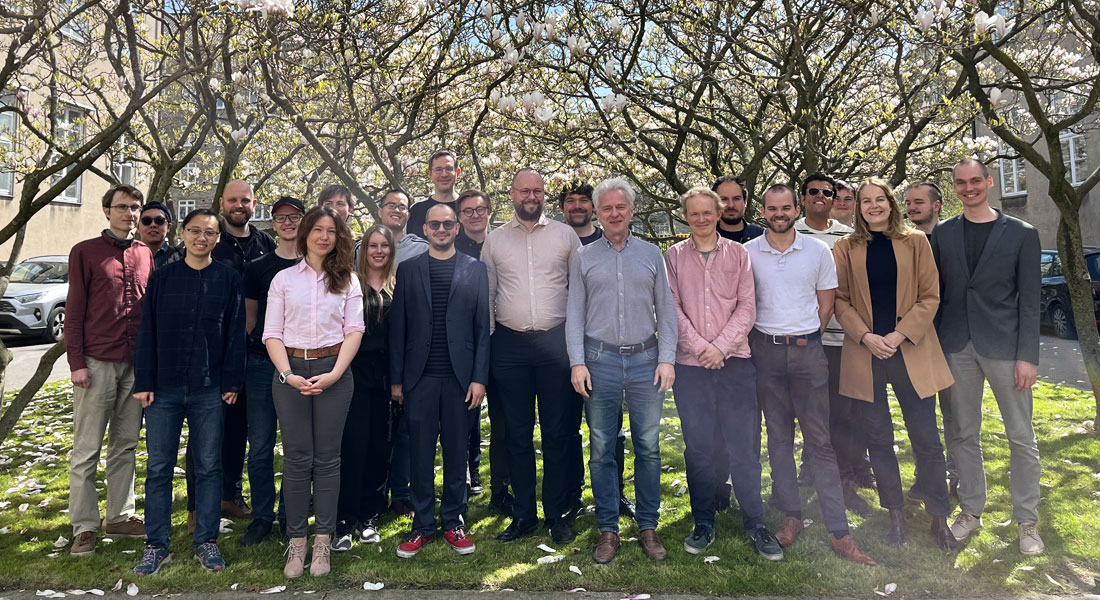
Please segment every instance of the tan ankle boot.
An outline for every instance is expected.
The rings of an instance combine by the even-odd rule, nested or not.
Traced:
[[[303,574],[307,543],[307,539],[303,537],[290,539],[287,551],[287,561],[284,570],[284,575],[288,578],[295,578],[299,577]]]
[[[330,571],[331,535],[315,535],[310,566],[310,572],[311,576],[322,576],[327,575]]]

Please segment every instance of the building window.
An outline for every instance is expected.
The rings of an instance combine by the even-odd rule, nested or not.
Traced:
[[[271,221],[271,206],[263,204],[256,204],[250,221],[257,222],[266,222]]]
[[[1071,133],[1064,135],[1061,139],[1061,149],[1068,178],[1071,184],[1077,186],[1084,182],[1088,175],[1087,141],[1083,135]]]
[[[77,149],[83,142],[84,137],[86,114],[84,110],[76,107],[60,104],[58,108],[58,121],[55,142],[58,147],[70,151]],[[80,175],[58,196],[57,201],[80,204],[81,200],[82,182],[82,175]],[[55,183],[71,172],[77,165],[71,164],[52,178],[51,184]]]
[[[185,165],[177,174],[177,182],[180,187],[185,188],[195,185],[198,181],[201,174],[201,167],[193,160]]]
[[[177,217],[178,222],[182,223],[184,217],[196,208],[196,201],[193,199],[182,199],[177,201]]]
[[[1025,160],[1017,155],[1007,158],[999,158],[999,166],[1001,185],[1001,196],[1013,196],[1027,194]],[[1003,155],[1015,155],[1014,150],[1003,143],[999,143],[999,153]]]
[[[87,20],[87,11],[83,14],[77,15],[64,24],[60,29],[61,33],[79,42],[87,42],[89,38],[89,26]],[[61,0],[58,7],[58,16],[59,20],[63,20],[69,17],[71,13],[81,8],[81,4],[80,0]]]
[[[10,197],[14,195],[14,189],[15,175],[12,169],[12,163],[15,159],[14,148],[14,143],[17,120],[15,111],[2,111],[0,115],[0,196]],[[14,97],[10,95],[5,95],[0,100],[0,106],[12,106]]]
[[[136,173],[136,169],[133,163],[132,156],[132,146],[128,137],[124,135],[119,140],[120,149],[113,158],[112,163],[112,170],[115,177],[120,184],[133,185]]]

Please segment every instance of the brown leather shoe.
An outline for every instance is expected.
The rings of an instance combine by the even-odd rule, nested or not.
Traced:
[[[139,518],[135,516],[131,516],[125,521],[109,524],[105,524],[105,533],[107,537],[118,538],[131,538],[146,539],[146,533],[143,521]]]
[[[620,546],[620,542],[618,534],[609,531],[601,533],[595,550],[593,556],[594,561],[599,564],[606,564],[611,562],[615,557]]]
[[[251,518],[251,511],[247,504],[242,497],[231,501],[222,500],[221,504],[221,512],[223,517],[238,519]]]
[[[787,517],[775,535],[776,540],[784,547],[791,546],[805,526],[801,519],[793,517]]]
[[[644,530],[639,533],[639,542],[646,556],[655,560],[664,560],[667,556],[667,552],[661,543],[655,530]]]
[[[831,544],[834,551],[843,557],[855,563],[870,566],[877,566],[877,563],[863,552],[853,538],[848,535],[839,540],[831,536]]]
[[[96,531],[85,531],[75,536],[69,553],[73,556],[83,556],[93,554],[96,546]]]

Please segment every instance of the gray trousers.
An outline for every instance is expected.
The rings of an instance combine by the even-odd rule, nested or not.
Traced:
[[[329,535],[335,531],[339,496],[342,434],[353,392],[353,379],[349,368],[332,387],[315,396],[305,396],[289,384],[280,383],[277,374],[273,378],[272,395],[281,431],[284,455],[282,488],[286,509],[288,536],[292,538],[305,537],[308,533],[308,517],[311,501],[314,509],[316,534]],[[290,367],[294,374],[308,378],[331,371],[337,359],[336,355],[326,358],[311,360],[290,357]]]
[[[991,359],[978,355],[969,342],[962,351],[945,355],[955,380],[950,399],[952,419],[950,449],[958,470],[959,482],[958,492],[961,510],[972,515],[982,515],[987,499],[986,479],[980,439],[984,382],[988,381],[996,400],[1004,425],[1010,452],[1010,490],[1013,503],[1013,518],[1020,523],[1034,523],[1038,521],[1037,508],[1040,497],[1040,459],[1032,422],[1033,402],[1031,389],[1016,391],[1014,375],[1015,361]]]
[[[96,531],[101,523],[96,486],[96,473],[102,449],[104,434],[107,433],[106,469],[107,498],[105,522],[112,524],[125,521],[135,514],[135,451],[138,444],[142,422],[142,407],[133,396],[134,374],[132,363],[112,363],[85,357],[92,384],[88,388],[74,387],[73,406],[73,444],[69,481],[69,516],[74,536],[87,531]]]

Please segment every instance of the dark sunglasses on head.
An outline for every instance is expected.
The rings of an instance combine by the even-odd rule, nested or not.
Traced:
[[[834,190],[826,189],[808,188],[807,193],[810,196],[814,196],[820,194],[827,198],[832,198],[835,194]]]
[[[155,223],[158,227],[164,225],[168,222],[166,218],[161,216],[154,217],[146,216],[142,217],[140,221],[143,226],[149,226]]]
[[[431,220],[426,222],[428,226],[432,231],[437,230],[441,227],[448,231],[452,230],[457,225],[456,221],[449,220],[445,221]]]

